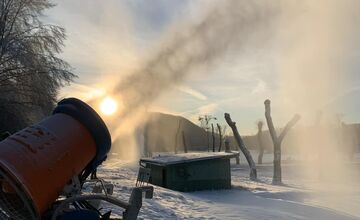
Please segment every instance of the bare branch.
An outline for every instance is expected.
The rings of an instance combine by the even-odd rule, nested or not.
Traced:
[[[286,125],[285,127],[278,138],[278,141],[281,142],[283,141],[283,139],[292,127],[300,120],[301,116],[298,114],[296,114]]]

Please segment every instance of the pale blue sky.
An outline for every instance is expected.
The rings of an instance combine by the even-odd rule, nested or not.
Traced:
[[[161,44],[165,33],[172,29],[173,24],[191,19],[195,19],[202,6],[206,7],[206,1],[172,0],[103,0],[57,0],[58,5],[47,13],[46,20],[64,27],[68,35],[62,57],[74,67],[74,71],[79,77],[74,85],[63,89],[62,96],[77,96],[82,98],[98,87],[104,87],[107,83],[112,84],[128,74],[134,66],[151,56],[153,50]],[[278,65],[284,57],[277,57],[276,42],[264,47],[250,47],[235,56],[230,52],[221,58],[215,68],[207,69],[205,73],[190,76],[187,80],[162,96],[153,105],[153,109],[176,114],[180,114],[191,119],[195,120],[199,114],[209,113],[215,115],[224,124],[223,113],[228,111],[237,122],[241,132],[245,134],[255,133],[256,129],[255,122],[259,119],[263,119],[263,101],[267,98],[274,99],[274,122],[280,126],[296,112],[280,112],[280,106],[288,100],[294,101],[291,96],[281,97],[282,81]],[[357,44],[343,55],[349,67],[345,71],[346,79],[338,93],[339,97],[330,106],[336,112],[344,114],[343,119],[348,122],[360,122],[360,102],[358,98],[360,94],[359,53],[360,41],[352,39]]]

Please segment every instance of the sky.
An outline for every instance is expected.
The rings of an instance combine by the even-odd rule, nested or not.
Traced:
[[[67,37],[61,57],[70,63],[78,77],[71,85],[62,89],[59,98],[73,96],[87,100],[99,93],[106,93],[107,89],[131,74],[134,69],[146,62],[163,43],[171,32],[181,32],[180,24],[200,20],[206,10],[210,5],[209,1],[169,0],[107,0],[103,1],[95,0],[59,0],[54,2],[58,5],[47,11],[44,17],[47,22],[61,26],[66,29]],[[240,51],[230,50],[210,66],[202,69],[197,73],[188,75],[184,80],[162,94],[151,106],[151,110],[184,116],[196,123],[199,115],[208,114],[215,116],[220,124],[224,124],[223,116],[224,112],[229,112],[242,134],[256,134],[256,121],[264,119],[264,100],[270,98],[273,102],[273,115],[275,126],[280,127],[296,113],[293,108],[286,108],[290,111],[282,111],[282,107],[290,102],[297,102],[298,94],[293,95],[283,95],[284,91],[293,91],[283,89],[291,85],[280,71],[288,70],[287,65],[283,65],[283,60],[287,58],[287,53],[278,52],[289,49],[275,32],[274,37],[269,37],[270,43],[249,42],[247,46]],[[360,56],[360,42],[352,38],[347,40],[355,43],[343,51],[347,67],[340,70],[347,76],[338,81],[342,88],[337,87],[333,100],[326,104],[326,108],[331,108],[333,112],[341,114],[342,120],[348,123],[360,122],[359,112],[360,108],[360,102],[357,98],[360,93],[360,75],[357,71],[360,67],[357,61]],[[316,92],[317,86],[306,88],[309,82],[299,83],[301,93],[311,98]],[[297,57],[302,50],[289,50]],[[349,24],[351,30],[359,18],[351,18],[354,24]],[[337,55],[328,59],[341,59]],[[310,62],[304,59],[304,65]],[[333,31],[338,32],[336,25]],[[312,120],[310,115],[307,121]],[[323,70],[323,66],[317,69]]]

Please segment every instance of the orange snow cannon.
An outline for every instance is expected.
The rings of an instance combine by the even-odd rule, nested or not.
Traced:
[[[111,138],[108,130],[105,124],[98,114],[89,106],[80,100],[73,98],[69,98],[60,101],[54,110],[52,115],[46,118],[38,123],[28,127],[8,137],[0,143],[0,219],[41,219],[41,216],[47,211],[63,192],[65,186],[72,182],[74,176],[79,179],[80,185],[106,158],[111,146]]]

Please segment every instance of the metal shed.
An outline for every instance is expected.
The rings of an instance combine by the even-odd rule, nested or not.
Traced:
[[[140,165],[151,169],[150,183],[156,185],[174,190],[186,192],[191,191],[219,189],[227,189],[231,188],[230,158],[237,157],[239,153],[212,152],[210,153],[191,153],[159,156],[150,158],[142,158],[140,161]]]

